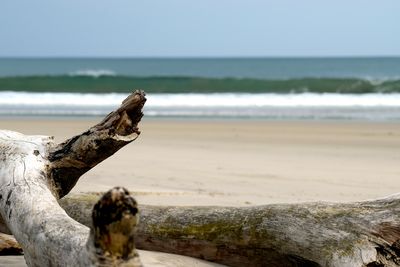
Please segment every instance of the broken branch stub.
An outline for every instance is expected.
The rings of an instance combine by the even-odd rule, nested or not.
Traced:
[[[96,266],[121,266],[142,267],[139,256],[135,248],[135,233],[138,222],[138,210],[136,201],[130,196],[128,191],[124,188],[116,187],[109,191],[94,205],[92,213],[92,226],[89,239],[87,245],[89,252],[92,248],[94,250],[89,254],[93,256],[92,262]]]

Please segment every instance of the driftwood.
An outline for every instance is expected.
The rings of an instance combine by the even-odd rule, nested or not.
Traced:
[[[53,138],[45,136],[26,136],[12,131],[0,131],[0,230],[5,233],[12,233],[23,249],[26,262],[30,266],[141,266],[134,245],[133,235],[137,218],[136,202],[131,198],[125,189],[115,188],[104,195],[94,207],[91,218],[94,226],[90,229],[70,218],[59,205],[57,199],[68,193],[76,183],[80,176],[125,145],[136,139],[139,133],[137,125],[142,116],[142,108],[146,100],[143,92],[137,91],[128,97],[116,111],[112,112],[101,122],[84,133],[58,145],[54,143]]]
[[[225,207],[161,207],[141,205],[141,222],[138,228],[136,239],[136,246],[142,249],[160,251],[190,256],[233,266],[330,266],[357,267],[400,266],[400,248],[399,244],[400,234],[400,194],[385,198],[369,201],[343,204],[337,203],[312,203],[271,205],[239,208]],[[71,217],[85,225],[92,227],[90,214],[99,194],[87,194],[69,195],[60,201],[60,204]]]
[[[322,203],[310,203],[262,206],[241,208],[225,207],[168,207],[140,206],[141,221],[135,238],[134,231],[137,220],[137,210],[135,202],[123,188],[115,188],[108,192],[99,200],[99,194],[85,194],[69,196],[59,200],[69,192],[81,175],[137,137],[139,133],[137,125],[142,115],[141,110],[145,101],[144,93],[136,92],[126,99],[120,108],[108,115],[103,121],[86,132],[59,145],[54,144],[52,138],[40,136],[28,136],[6,131],[0,133],[0,231],[13,234],[23,249],[27,263],[32,266],[113,266],[120,265],[141,266],[134,247],[134,238],[139,248],[182,254],[234,266],[300,266],[363,267],[400,266],[400,194],[372,201],[342,204]],[[8,239],[8,247],[18,247],[11,237],[1,235],[0,240]]]

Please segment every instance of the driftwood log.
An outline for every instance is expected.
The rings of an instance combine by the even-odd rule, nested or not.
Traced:
[[[0,229],[4,233],[13,234],[23,250],[26,262],[30,266],[141,266],[134,245],[133,234],[136,227],[137,215],[136,203],[124,188],[115,188],[105,194],[97,203],[91,212],[92,228],[90,229],[69,217],[59,205],[57,200],[68,193],[76,183],[80,176],[127,144],[136,139],[139,134],[137,125],[142,116],[142,108],[146,100],[143,92],[137,91],[129,96],[118,109],[108,115],[104,120],[87,131],[58,145],[54,143],[53,138],[45,136],[27,136],[11,131],[0,131]]]
[[[239,208],[227,207],[171,207],[141,206],[141,219],[136,238],[138,248],[180,254],[204,259],[232,266],[302,266],[367,267],[400,266],[400,194],[372,201],[343,204],[335,203],[312,203],[271,205]],[[69,215],[84,224],[90,226],[90,211],[96,198],[96,194],[82,194],[69,196],[59,201]]]
[[[133,233],[136,222],[137,210],[135,202],[124,189],[116,188],[108,192],[99,200],[100,194],[84,194],[68,196],[59,200],[69,192],[81,175],[128,143],[134,140],[138,134],[137,124],[142,116],[141,109],[145,101],[143,93],[137,92],[126,99],[119,109],[111,113],[100,123],[86,132],[56,146],[49,137],[27,136],[5,131],[0,132],[0,232],[13,234],[24,251],[26,260],[30,266],[66,266],[65,262],[72,266],[106,266],[129,263],[133,266],[141,266],[133,245]],[[243,208],[225,207],[170,207],[140,206],[141,219],[135,239],[138,248],[188,255],[232,266],[293,266],[366,267],[400,266],[400,194],[372,201],[343,204],[323,203],[310,203],[260,206]],[[8,239],[8,247],[18,247],[11,237],[0,235],[0,240]]]
[[[163,207],[140,205],[140,222],[136,237],[136,247],[144,249],[173,253],[195,257],[232,266],[329,266],[357,267],[400,266],[400,245],[400,225],[396,222],[400,221],[400,195],[394,195],[386,198],[369,201],[343,204],[335,203],[312,203],[271,205],[239,208],[227,207]],[[91,212],[100,194],[96,193],[68,195],[58,202],[72,218],[92,228]]]

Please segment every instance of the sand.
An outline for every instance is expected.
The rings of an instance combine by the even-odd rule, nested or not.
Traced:
[[[135,142],[129,145],[82,177],[73,191],[77,192],[96,191],[105,191],[116,185],[127,187],[133,193],[140,204],[173,205],[215,205],[242,206],[289,202],[322,201],[355,201],[376,198],[395,193],[400,192],[400,184],[396,182],[400,176],[400,124],[393,123],[359,122],[280,121],[212,120],[198,120],[146,119],[140,125],[142,134]],[[60,141],[79,133],[94,124],[97,119],[18,119],[2,118],[0,122],[0,128],[18,131],[28,134],[38,134],[53,135]],[[162,266],[150,261],[158,259],[151,253],[146,256],[150,266]],[[169,260],[174,261],[171,256],[162,254],[162,260],[166,265]],[[190,259],[193,266],[213,266],[205,264]],[[185,263],[177,266],[190,266]]]

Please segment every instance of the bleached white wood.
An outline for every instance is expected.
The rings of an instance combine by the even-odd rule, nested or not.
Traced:
[[[50,190],[51,186],[46,175],[46,169],[49,164],[47,157],[48,151],[53,144],[52,138],[44,136],[26,136],[19,133],[2,130],[0,136],[0,212],[10,230],[23,248],[26,261],[29,266],[65,266],[66,261],[73,266],[89,266],[89,257],[85,248],[89,235],[89,228],[80,224],[69,217],[59,205],[56,198]]]

